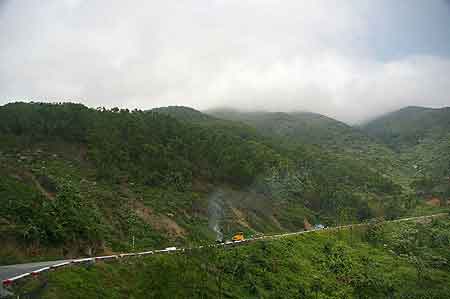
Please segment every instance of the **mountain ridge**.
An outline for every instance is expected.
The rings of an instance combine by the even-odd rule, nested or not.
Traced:
[[[78,104],[15,103],[0,107],[0,222],[7,231],[9,247],[0,248],[0,261],[16,262],[33,257],[33,251],[42,255],[66,256],[128,250],[133,246],[137,248],[151,248],[158,244],[196,244],[213,240],[217,236],[213,229],[218,222],[224,234],[229,235],[236,231],[249,233],[262,232],[293,231],[303,227],[305,218],[314,223],[340,223],[381,215],[391,218],[406,212],[410,201],[400,186],[389,178],[366,166],[365,162],[299,143],[286,147],[263,135],[248,125],[203,115],[194,109],[182,107],[145,111],[118,109],[91,109]],[[210,206],[216,206],[216,201],[222,210],[220,219],[211,222]],[[170,115],[176,113],[179,119]]]

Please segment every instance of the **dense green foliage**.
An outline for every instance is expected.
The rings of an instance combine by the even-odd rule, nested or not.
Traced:
[[[413,180],[412,186],[420,196],[440,198],[445,203],[450,197],[450,107],[437,109],[418,107],[407,107],[374,120],[363,126],[363,129],[375,138],[383,142],[396,151],[402,163],[408,170]]]
[[[7,219],[13,215],[16,217],[15,222],[23,226],[18,228],[24,239],[28,241],[40,241],[46,243],[61,243],[67,241],[75,241],[81,239],[98,239],[102,229],[98,226],[99,222],[99,213],[96,206],[81,196],[69,182],[61,182],[58,186],[57,195],[53,200],[49,200],[40,194],[33,191],[29,186],[11,178],[6,177],[0,181],[0,195],[2,198],[1,212],[0,217]]]
[[[287,113],[277,112],[279,113],[261,112],[241,112],[232,110],[219,109],[208,111],[210,114],[220,118],[243,122],[256,128],[266,135],[272,136],[276,135],[287,138],[292,142],[304,143],[328,147],[331,149],[354,147],[355,151],[359,145],[363,149],[372,140],[362,132],[343,123],[319,114],[305,112]]]
[[[450,233],[450,223],[448,218],[427,223],[406,222],[385,224],[378,223],[352,230],[316,232],[272,241],[260,241],[228,249],[196,250],[174,255],[160,255],[144,258],[124,260],[117,263],[92,265],[84,267],[73,267],[51,273],[41,279],[48,282],[47,287],[41,290],[42,298],[254,298],[447,298],[450,291]],[[33,280],[22,291],[38,288],[41,282]]]
[[[241,229],[248,233],[302,230],[305,216],[311,221],[329,224],[360,221],[376,216],[397,217],[411,208],[410,202],[398,185],[374,168],[368,168],[364,161],[316,146],[294,142],[288,146],[243,124],[211,117],[194,110],[182,107],[163,108],[150,111],[131,111],[120,109],[90,109],[78,104],[13,103],[0,107],[0,184],[1,230],[8,232],[10,243],[26,249],[17,250],[14,245],[0,249],[4,262],[14,262],[14,252],[21,252],[25,255],[79,255],[111,250],[126,250],[176,244],[206,242],[214,238],[214,234],[208,227],[208,201],[218,190],[224,194],[222,225],[226,236]]]
[[[435,109],[418,107],[408,107],[373,120],[359,128],[352,127],[322,115],[311,113],[293,113],[241,112],[233,110],[218,110],[208,111],[214,116],[242,122],[254,127],[265,136],[282,137],[280,143],[288,146],[292,146],[298,143],[316,145],[337,155],[354,160],[364,161],[367,166],[383,174],[402,186],[406,190],[415,190],[418,198],[439,198],[445,206],[450,195],[450,108]]]
[[[305,221],[329,225],[362,222],[372,218],[392,219],[406,215],[419,215],[444,209],[450,196],[450,147],[447,118],[440,116],[424,123],[425,129],[402,116],[399,123],[387,117],[359,130],[320,115],[308,113],[246,113],[228,112],[217,118],[186,107],[168,107],[145,111],[117,109],[91,109],[79,104],[14,103],[0,107],[0,228],[5,244],[0,250],[0,263],[15,263],[27,260],[98,254],[175,246],[187,246],[211,242],[217,237],[211,228],[211,206],[219,205],[217,224],[228,239],[235,231],[244,231],[246,235],[302,230]],[[445,298],[449,291],[449,219],[428,224],[371,222],[364,228],[336,233],[323,231],[282,240],[257,242],[227,250],[194,250],[182,255],[155,256],[138,260],[125,260],[118,263],[67,269],[49,274],[49,287],[41,290],[44,297],[92,298],[310,298]],[[440,206],[425,205],[422,200],[437,196]],[[34,280],[22,290],[36,287],[40,281]],[[412,113],[426,119],[416,108]]]
[[[94,162],[100,177],[116,178],[122,175],[130,175],[150,185],[176,185],[182,189],[195,176],[204,176],[209,179],[222,181],[227,180],[239,184],[245,184],[252,181],[254,177],[263,171],[265,167],[270,166],[277,162],[273,153],[262,145],[249,139],[225,130],[206,130],[198,127],[181,124],[175,119],[160,113],[113,109],[109,110],[93,110],[77,104],[63,104],[59,105],[18,103],[5,105],[0,111],[0,132],[6,136],[10,135],[24,137],[28,145],[38,141],[53,139],[86,144],[89,148],[88,159]]]
[[[436,109],[420,107],[407,107],[393,112],[371,121],[363,126],[363,129],[392,147],[397,150],[399,150],[417,145],[424,141],[426,138],[448,135],[450,128],[450,107]]]
[[[320,147],[323,151],[355,160],[363,162],[367,168],[370,168],[382,173],[398,183],[403,184],[407,181],[403,173],[404,171],[402,165],[390,148],[370,136],[364,131],[359,128],[350,126],[346,124],[320,114],[306,112],[284,113],[279,112],[275,113],[265,112],[241,112],[234,110],[219,109],[208,111],[211,115],[225,119],[242,122],[253,127],[266,136],[277,138],[279,143],[286,147],[294,147],[299,144],[304,145],[311,145]]]

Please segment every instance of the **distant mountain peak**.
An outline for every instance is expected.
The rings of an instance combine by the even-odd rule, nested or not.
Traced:
[[[161,107],[152,109],[150,111],[154,112],[168,115],[182,121],[189,121],[194,122],[212,120],[214,118],[200,111],[190,107],[184,106],[169,106],[165,107]]]

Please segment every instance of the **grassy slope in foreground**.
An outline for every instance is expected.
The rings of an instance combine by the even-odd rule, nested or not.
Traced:
[[[366,228],[339,231],[322,231],[274,241],[262,241],[225,250],[202,250],[180,255],[162,255],[136,260],[128,260],[117,263],[105,264],[101,263],[94,266],[69,268],[48,274],[48,288],[41,290],[43,298],[227,298],[447,298],[450,291],[450,271],[448,262],[450,258],[450,220],[446,218],[427,223],[404,222],[400,223],[374,224]],[[28,289],[39,284],[36,279],[21,290]]]

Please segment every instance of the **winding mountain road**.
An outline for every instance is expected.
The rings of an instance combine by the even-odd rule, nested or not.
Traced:
[[[29,276],[39,275],[39,273],[75,264],[93,262],[101,260],[107,260],[123,258],[131,256],[141,256],[155,254],[160,254],[172,252],[182,252],[193,249],[199,249],[207,247],[218,247],[242,245],[249,242],[261,240],[276,239],[296,235],[310,233],[317,231],[318,230],[309,230],[307,231],[303,231],[272,235],[266,235],[233,242],[229,241],[221,243],[200,246],[192,248],[181,248],[169,247],[165,249],[148,251],[136,253],[125,253],[114,255],[85,258],[50,261],[39,262],[0,266],[0,280],[2,281],[2,285],[0,285],[0,297],[8,292],[1,288],[10,285],[16,281]],[[418,221],[422,219],[448,216],[448,213],[441,213],[425,216],[411,217],[388,221],[385,222],[388,222]],[[368,225],[368,223],[358,223],[360,224],[354,224],[327,228],[324,230],[336,230]]]
[[[1,266],[0,267],[0,280],[4,280],[13,277],[41,269],[45,267],[49,267],[60,264],[65,262],[69,262],[69,263],[73,260],[58,260],[56,261],[50,261],[30,263]]]

